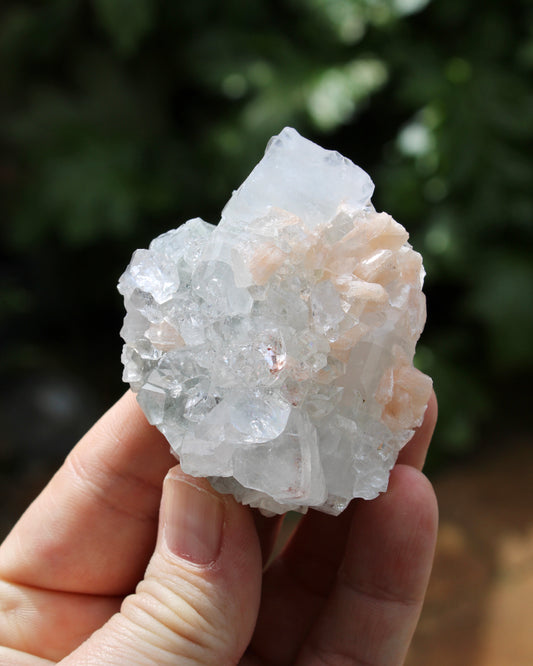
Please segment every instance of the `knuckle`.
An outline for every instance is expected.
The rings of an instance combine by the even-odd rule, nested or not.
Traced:
[[[139,584],[135,593],[124,600],[120,613],[138,627],[142,634],[144,641],[159,649],[191,660],[196,664],[213,664],[213,655],[231,654],[228,638],[231,634],[227,629],[227,622],[221,609],[216,606],[206,594],[201,581],[164,574],[146,579]],[[220,659],[220,663],[227,663]]]

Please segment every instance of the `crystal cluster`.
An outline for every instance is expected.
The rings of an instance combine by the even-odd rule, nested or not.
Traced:
[[[196,218],[152,240],[149,249],[137,250],[118,285],[128,310],[122,328],[124,377],[135,392],[148,420],[163,432],[186,473],[207,477],[215,488],[269,514],[312,507],[338,515],[353,497],[373,498],[387,487],[389,473],[399,452],[421,421],[431,389],[431,380],[413,367],[414,348],[425,323],[422,257],[409,246],[407,231],[387,214],[376,212],[370,202],[374,184],[364,171],[336,152],[328,151],[301,137],[294,129],[287,128],[269,142],[265,156],[231,198],[217,227]]]

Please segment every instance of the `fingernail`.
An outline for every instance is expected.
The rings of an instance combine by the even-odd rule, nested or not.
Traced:
[[[217,558],[220,551],[224,518],[224,503],[212,493],[181,479],[167,477],[165,481],[165,488],[162,508],[163,518],[163,533],[168,548],[176,555],[193,563],[205,565],[214,562]]]

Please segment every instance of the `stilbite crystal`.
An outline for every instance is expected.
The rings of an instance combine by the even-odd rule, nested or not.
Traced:
[[[208,477],[215,488],[265,512],[306,511],[309,506],[338,515],[354,497],[373,498],[387,487],[389,473],[399,452],[422,420],[432,381],[412,366],[415,347],[425,321],[422,257],[409,246],[407,231],[387,214],[376,212],[370,202],[374,184],[365,172],[337,152],[327,151],[300,136],[295,130],[288,127],[270,141],[263,159],[227,203],[217,227],[195,218],[153,240],[148,250],[137,250],[119,283],[127,311],[122,330],[124,373],[149,421],[163,431],[186,473]]]

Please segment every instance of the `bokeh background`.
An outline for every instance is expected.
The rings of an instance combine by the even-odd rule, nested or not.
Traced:
[[[479,598],[475,618],[478,627],[490,586],[499,574],[494,539],[509,526],[519,538],[519,567],[533,573],[533,549],[532,484],[519,476],[532,468],[530,375],[533,368],[533,5],[527,0],[200,0],[191,3],[168,0],[4,0],[0,9],[0,183],[1,189],[0,430],[1,533],[89,424],[122,393],[120,357],[122,305],[114,286],[135,248],[147,246],[152,237],[197,215],[215,223],[225,202],[261,156],[268,138],[287,124],[326,147],[339,150],[368,171],[376,183],[375,208],[388,211],[410,231],[412,245],[425,256],[428,323],[417,352],[417,365],[433,377],[440,404],[440,422],[427,468],[444,500],[463,497],[463,502],[441,533],[450,580],[437,588],[435,612],[419,630],[427,640],[414,646],[410,663],[488,665],[475,650],[459,659],[429,655],[433,629],[460,597]],[[461,557],[472,552],[469,539],[484,524],[473,563],[488,562],[478,579]],[[510,505],[498,524],[485,524],[504,502]],[[459,627],[474,621],[467,612],[450,618]],[[466,578],[452,594],[449,590],[461,570]],[[533,646],[524,634],[524,648],[533,662]],[[460,523],[468,508],[474,506],[471,523]],[[517,655],[496,662],[520,666]],[[487,486],[491,466],[500,471]]]

